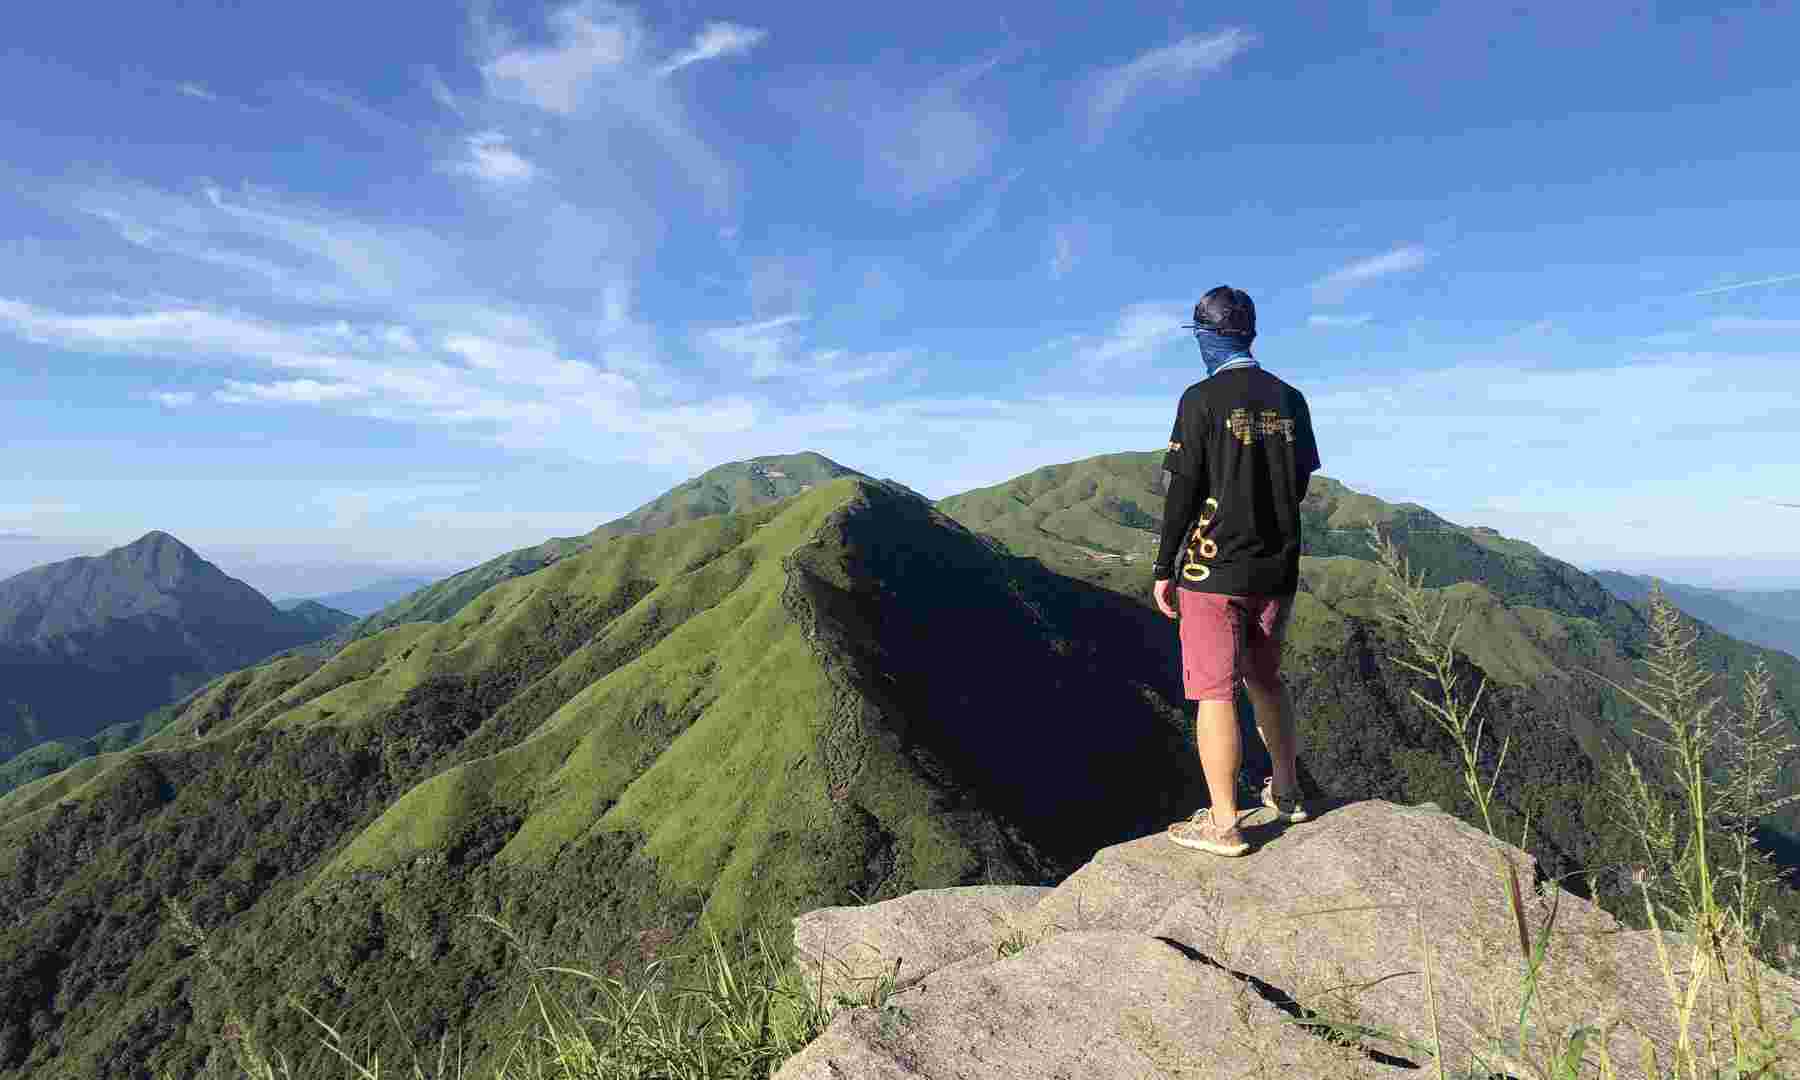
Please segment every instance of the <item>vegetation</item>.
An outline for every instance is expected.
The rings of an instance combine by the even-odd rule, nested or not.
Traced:
[[[1778,873],[1751,841],[1755,823],[1799,796],[1777,795],[1781,764],[1797,749],[1770,705],[1768,674],[1760,666],[1745,676],[1742,711],[1720,717],[1718,699],[1703,697],[1709,678],[1694,654],[1695,633],[1657,589],[1648,597],[1654,646],[1635,688],[1615,684],[1650,720],[1635,742],[1604,763],[1615,824],[1637,850],[1633,877],[1645,922],[1654,930],[1667,998],[1643,1007],[1667,1009],[1679,1034],[1672,1061],[1659,1061],[1653,1045],[1643,1041],[1643,1075],[1688,1080],[1785,1076],[1800,1055],[1800,1015],[1780,1016],[1762,994],[1758,975],[1776,912],[1768,906]],[[1490,763],[1483,749],[1482,685],[1465,699],[1455,668],[1455,643],[1461,624],[1446,625],[1449,603],[1428,597],[1397,547],[1372,525],[1370,545],[1382,565],[1391,608],[1385,616],[1403,633],[1405,648],[1392,662],[1436,684],[1437,698],[1410,691],[1460,749],[1464,790],[1491,838],[1503,842],[1491,812],[1508,741]],[[1499,885],[1518,924],[1521,969],[1516,1023],[1511,1031],[1490,1033],[1492,1049],[1457,1075],[1526,1071],[1542,1080],[1570,1080],[1589,1075],[1611,1080],[1620,1070],[1607,1051],[1608,1025],[1632,1025],[1633,1016],[1615,1017],[1565,1031],[1547,1027],[1540,1010],[1555,910],[1534,933],[1529,927],[1517,875],[1505,857],[1498,857]],[[1435,1054],[1438,1076],[1448,1075],[1440,1043]],[[1677,932],[1679,945],[1672,948],[1664,929]]]
[[[725,1025],[703,997],[669,995],[729,977],[757,1039],[687,1059],[688,1075],[752,1075],[787,1045],[747,1009],[794,1008],[785,920],[813,907],[954,884],[1056,882],[1102,846],[1155,830],[1202,799],[1170,624],[1147,605],[1148,560],[1058,560],[1060,537],[1145,545],[1157,454],[1111,456],[1030,474],[1021,501],[996,488],[931,505],[893,485],[850,476],[768,505],[617,537],[481,590],[441,622],[406,621],[321,655],[292,654],[215,680],[172,710],[140,746],[106,750],[0,797],[0,969],[22,974],[0,983],[0,1077],[56,1071],[97,1077],[239,1069],[246,1044],[272,1069],[324,1040],[365,1069],[379,1061],[436,1076],[440,1046],[472,1076],[680,1075],[667,1048]],[[1519,544],[1365,498],[1318,477],[1305,507],[1310,537],[1285,670],[1299,713],[1302,769],[1317,795],[1441,804],[1529,847],[1545,873],[1645,926],[1637,840],[1607,798],[1607,761],[1653,726],[1625,690],[1655,628],[1580,573]],[[1415,697],[1415,673],[1383,661],[1407,650],[1377,558],[1342,550],[1358,513],[1407,538],[1413,590],[1463,633],[1425,671],[1482,691],[1476,727],[1451,725]],[[1790,888],[1759,877],[1761,950],[1778,956],[1800,927]],[[1756,653],[1705,633],[1692,646],[1705,671],[1749,670]],[[1764,702],[1776,744],[1788,729],[1790,676],[1771,658]],[[350,1061],[294,1060],[300,1076]]]
[[[510,552],[425,587],[382,608],[331,643],[336,646],[409,621],[444,622],[491,586],[531,573],[558,560],[620,536],[641,535],[674,525],[707,517],[752,510],[785,499],[841,477],[862,475],[817,454],[810,452],[792,455],[773,455],[720,465],[678,486],[620,518],[610,521],[579,537],[554,538],[534,546]]]

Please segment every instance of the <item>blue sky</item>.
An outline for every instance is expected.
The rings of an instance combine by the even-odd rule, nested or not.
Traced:
[[[1708,585],[1800,586],[1800,146],[1791,43],[1800,39],[1800,4],[1258,5],[1222,15],[1210,6],[877,5],[345,4],[36,6],[10,14],[0,77],[0,426],[6,433],[0,531],[47,538],[0,543],[0,573],[54,548],[96,550],[160,527],[272,593],[309,565],[321,590],[383,566],[460,566],[548,536],[582,532],[717,462],[808,448],[938,497],[1088,454],[1161,446],[1181,390],[1203,372],[1180,326],[1200,292],[1222,282],[1249,290],[1260,307],[1259,358],[1309,395],[1326,474],[1387,499],[1419,501],[1458,523],[1491,525],[1579,565],[1649,570]]]

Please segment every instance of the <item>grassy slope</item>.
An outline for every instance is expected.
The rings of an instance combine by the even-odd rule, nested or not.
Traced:
[[[541,544],[507,553],[421,589],[368,617],[340,638],[364,637],[400,623],[416,621],[443,621],[492,585],[533,572],[557,560],[618,536],[639,535],[699,518],[749,510],[791,497],[854,471],[811,452],[801,454],[768,456],[720,465],[680,485],[622,517],[606,523],[584,536],[550,539]]]
[[[603,969],[694,932],[703,915],[730,929],[815,906],[963,882],[1048,880],[1107,842],[1154,828],[1199,791],[1197,771],[1181,754],[1169,644],[1142,606],[1004,557],[918,500],[864,481],[840,481],[779,505],[619,539],[489,590],[443,624],[409,623],[353,644],[325,662],[291,657],[214,684],[143,746],[28,785],[0,800],[0,966],[27,974],[0,987],[0,1076],[57,1067],[87,1076],[125,1075],[151,1065],[185,1073],[212,1053],[233,1006],[270,1046],[311,1046],[313,1035],[283,995],[386,1041],[390,1062],[404,1039],[429,1046],[448,1026],[489,1048],[499,1041],[518,972],[502,941],[466,913],[501,912],[537,952]],[[218,973],[201,970],[171,929],[161,903],[172,896],[211,932]],[[1094,641],[1146,640],[1112,667]],[[1106,745],[1087,738],[1095,717],[1106,717]]]
[[[1592,682],[1578,672],[1585,666],[1629,685],[1648,636],[1643,616],[1580,570],[1488,529],[1459,527],[1414,504],[1389,504],[1315,475],[1302,508],[1304,538],[1301,587],[1289,640],[1295,653],[1319,658],[1348,647],[1368,630],[1379,589],[1365,530],[1374,521],[1397,540],[1430,587],[1449,589],[1453,613],[1470,617],[1458,644],[1492,681],[1526,690],[1540,690],[1548,700],[1591,699]],[[1107,455],[1039,469],[1004,483],[941,499],[937,506],[972,529],[989,534],[1018,554],[1036,557],[1054,569],[1135,596],[1147,596],[1162,504],[1161,451]],[[1735,693],[1741,673],[1760,657],[1773,672],[1778,704],[1800,725],[1800,660],[1703,629],[1701,653],[1718,677],[1717,691]],[[1631,726],[1633,713],[1608,692],[1565,718],[1591,755]],[[1087,550],[1144,553],[1129,562],[1090,559]],[[1785,833],[1800,837],[1800,810],[1792,808],[1778,820]],[[1800,775],[1789,786],[1800,791]]]

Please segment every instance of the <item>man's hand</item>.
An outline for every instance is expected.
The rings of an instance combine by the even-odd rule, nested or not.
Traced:
[[[1157,607],[1167,618],[1174,619],[1178,617],[1176,602],[1176,585],[1172,577],[1155,581],[1152,587],[1152,595]]]

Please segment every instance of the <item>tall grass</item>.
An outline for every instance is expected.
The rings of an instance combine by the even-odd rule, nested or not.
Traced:
[[[691,955],[650,961],[632,980],[539,962],[506,924],[487,916],[476,916],[511,946],[524,974],[523,1023],[496,1062],[478,1074],[488,1080],[766,1080],[786,1060],[819,1035],[839,1008],[869,1006],[880,1009],[884,1021],[899,1012],[886,1002],[893,984],[883,979],[858,998],[824,996],[824,978],[814,978],[810,991],[794,959],[782,954],[765,928],[741,936],[734,947],[709,926],[705,944]],[[250,1080],[282,1080],[334,1076],[350,1080],[380,1080],[385,1076],[417,1080],[460,1080],[475,1076],[461,1049],[445,1040],[430,1053],[412,1047],[406,1061],[388,1062],[297,1002],[289,1002],[318,1028],[318,1044],[303,1062],[260,1050],[242,1016],[227,1006],[220,1037],[239,1075]],[[178,904],[167,905],[177,932],[194,951],[205,975],[217,967],[204,933]]]
[[[1777,1018],[1763,998],[1758,959],[1761,903],[1774,872],[1751,842],[1756,823],[1800,796],[1777,797],[1777,780],[1796,747],[1781,736],[1788,729],[1772,705],[1768,673],[1760,663],[1745,675],[1742,708],[1722,711],[1693,649],[1699,634],[1656,587],[1648,601],[1651,645],[1645,673],[1629,688],[1590,671],[1645,713],[1632,747],[1606,765],[1607,786],[1618,823],[1627,829],[1644,858],[1635,875],[1665,983],[1663,1000],[1645,1003],[1645,1011],[1663,1009],[1678,1037],[1670,1062],[1659,1061],[1652,1043],[1644,1039],[1644,1075],[1661,1080],[1747,1080],[1788,1076],[1800,1052],[1800,1017]],[[1507,744],[1483,775],[1483,721],[1476,716],[1484,683],[1464,702],[1454,670],[1456,625],[1448,626],[1449,596],[1431,597],[1399,548],[1371,524],[1368,542],[1384,572],[1385,617],[1401,634],[1406,650],[1392,662],[1435,683],[1436,697],[1409,691],[1459,748],[1468,798],[1500,852],[1492,811]],[[1500,883],[1519,935],[1522,1002],[1513,1031],[1495,1034],[1496,1057],[1525,1064],[1539,1080],[1575,1080],[1586,1075],[1612,1080],[1619,1072],[1606,1051],[1606,1029],[1588,1026],[1557,1034],[1531,1022],[1551,939],[1555,907],[1534,936],[1529,930],[1516,872],[1501,854]],[[1590,1041],[1597,1043],[1597,1061],[1586,1057]],[[1487,1072],[1490,1064],[1477,1060],[1472,1071]],[[1437,1073],[1446,1076],[1439,1042]],[[1427,952],[1427,998],[1433,999]]]

